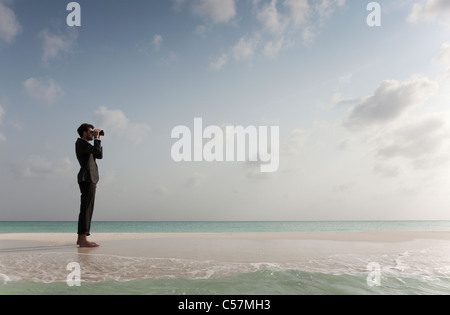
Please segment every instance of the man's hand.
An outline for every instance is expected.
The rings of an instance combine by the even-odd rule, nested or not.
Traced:
[[[99,139],[100,139],[100,131],[102,130],[98,129],[96,129],[93,131],[94,137],[94,138]]]

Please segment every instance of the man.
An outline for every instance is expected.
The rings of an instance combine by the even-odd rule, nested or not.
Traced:
[[[94,129],[94,126],[90,124],[83,124],[77,130],[80,137],[76,142],[76,155],[81,168],[78,174],[78,182],[81,193],[81,202],[78,223],[78,237],[77,244],[80,247],[89,247],[87,248],[99,247],[99,245],[93,242],[89,242],[87,238],[90,234],[90,229],[94,206],[96,190],[96,186],[99,180],[99,175],[96,160],[103,158],[103,149],[101,145],[100,134],[100,129]],[[94,139],[94,145],[88,143]]]

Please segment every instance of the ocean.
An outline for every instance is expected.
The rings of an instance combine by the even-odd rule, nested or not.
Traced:
[[[450,243],[445,241],[436,241],[431,246],[421,247],[416,250],[400,250],[395,253],[383,253],[378,256],[355,255],[350,253],[337,255],[323,259],[279,264],[266,261],[258,263],[247,264],[243,263],[218,264],[208,261],[184,261],[177,259],[160,259],[140,257],[90,257],[98,260],[98,272],[102,272],[101,264],[106,263],[116,269],[117,276],[108,277],[103,280],[83,281],[80,286],[68,286],[66,281],[41,275],[31,280],[24,280],[19,277],[7,277],[5,270],[11,270],[13,264],[26,264],[33,260],[39,261],[43,265],[52,263],[55,255],[66,255],[67,261],[74,261],[70,253],[63,250],[36,253],[28,252],[19,254],[3,252],[0,244],[0,295],[181,295],[186,296],[225,295],[239,296],[254,295],[411,295],[450,295]],[[197,232],[218,233],[257,232],[347,232],[370,231],[450,231],[450,221],[345,221],[340,222],[93,222],[92,233],[157,233],[193,233]],[[17,233],[71,233],[76,231],[76,222],[0,222],[0,234]],[[175,270],[178,272],[153,274],[155,269],[162,270]],[[186,270],[183,276],[177,274],[181,270]],[[141,272],[147,268],[149,272]]]
[[[265,221],[261,222],[253,221],[228,221],[222,222],[212,221],[190,221],[186,222],[176,221],[159,221],[155,222],[141,221],[124,222],[110,221],[106,222],[102,221],[99,222],[95,221],[92,224],[92,233],[211,233],[263,232],[347,232],[370,231],[450,231],[450,221]],[[57,221],[51,222],[0,222],[0,234],[9,233],[76,233],[77,227],[77,222],[66,221],[62,222]]]

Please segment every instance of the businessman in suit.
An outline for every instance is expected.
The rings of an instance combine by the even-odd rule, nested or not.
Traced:
[[[94,129],[94,126],[90,124],[83,124],[77,130],[80,137],[76,142],[76,155],[80,165],[80,170],[78,174],[78,182],[81,193],[81,202],[78,223],[78,237],[77,244],[80,247],[99,247],[99,245],[93,242],[89,242],[87,238],[90,234],[90,228],[94,207],[96,188],[99,178],[98,168],[96,160],[103,158],[103,149],[101,144],[100,133],[100,129]],[[94,145],[90,144],[93,139]]]

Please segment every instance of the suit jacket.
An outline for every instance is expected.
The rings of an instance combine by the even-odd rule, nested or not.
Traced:
[[[78,174],[78,183],[84,182],[88,182],[92,183],[97,184],[99,180],[98,165],[97,167],[96,159],[103,159],[103,150],[100,140],[94,140],[94,145],[92,145],[87,141],[85,139],[79,138],[76,143],[76,155],[80,165],[80,170]]]

